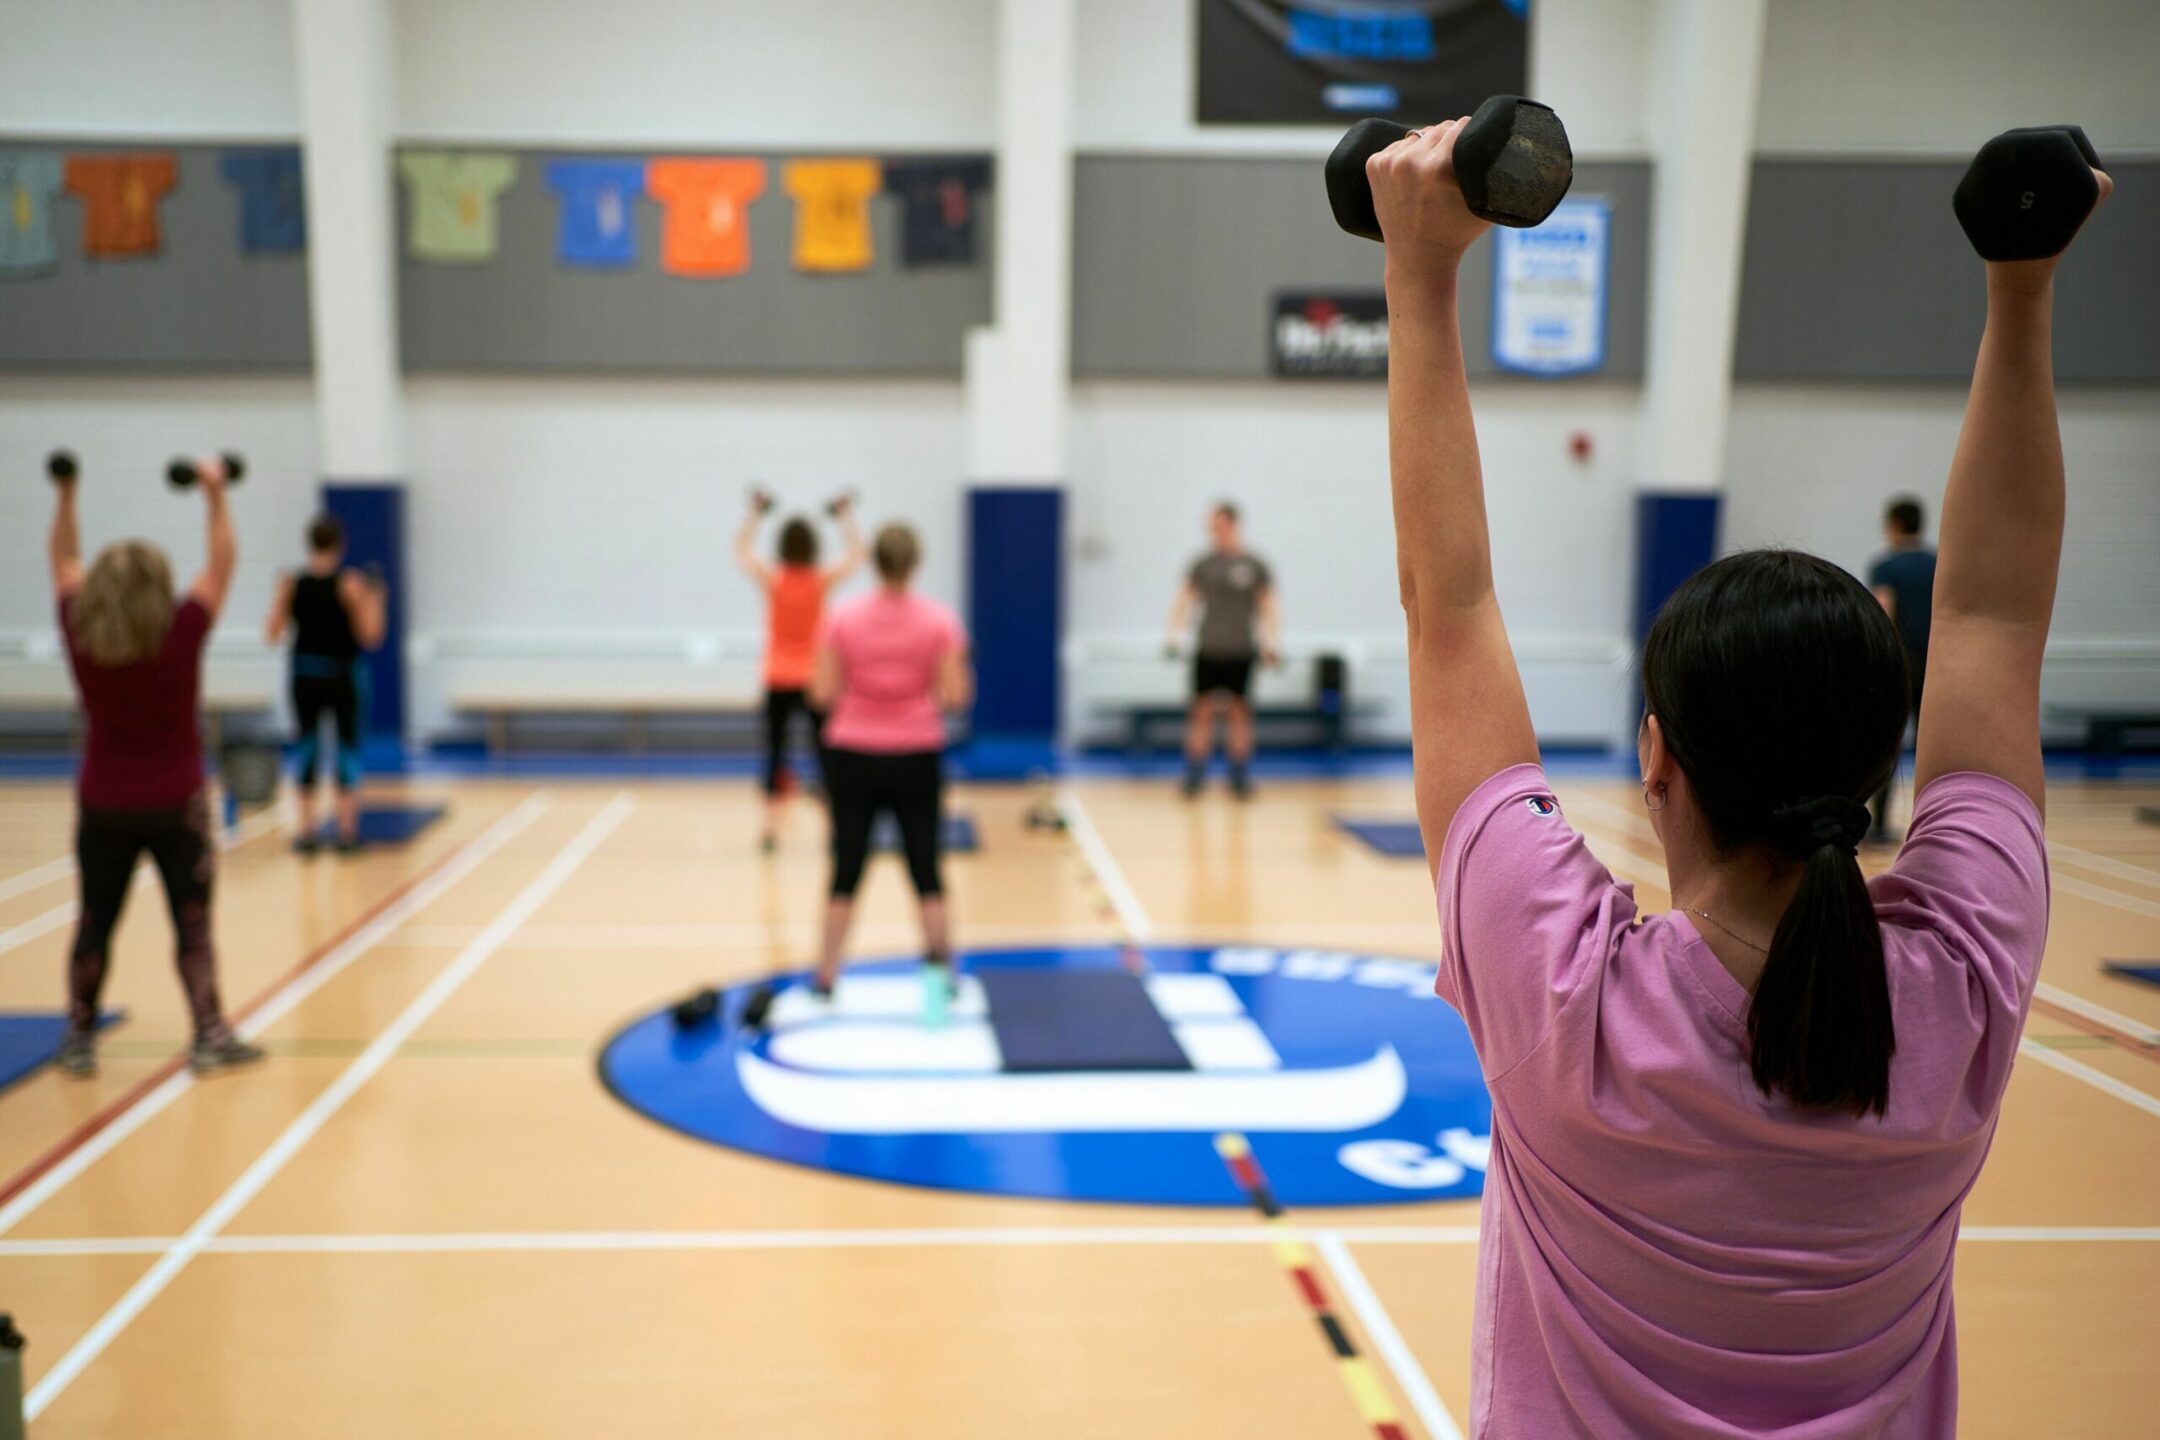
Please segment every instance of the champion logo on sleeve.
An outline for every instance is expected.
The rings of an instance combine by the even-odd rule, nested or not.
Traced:
[[[1543,796],[1533,796],[1526,799],[1526,805],[1533,814],[1542,817],[1550,817],[1559,813],[1559,807],[1553,799]]]

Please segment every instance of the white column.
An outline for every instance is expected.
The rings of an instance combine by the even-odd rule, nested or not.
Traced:
[[[405,475],[405,441],[397,346],[394,208],[392,188],[393,21],[390,0],[293,0],[308,216],[308,273],[318,418],[324,479],[347,481],[396,481]]]
[[[1077,45],[1075,0],[999,0],[993,324],[970,333],[966,348],[967,464],[969,480],[1060,483],[1067,475],[1069,425],[1073,111]]]
[[[1651,46],[1648,130],[1655,161],[1648,361],[1644,408],[1642,485],[1651,491],[1714,492],[1722,487],[1737,307],[1767,0],[1659,0]]]

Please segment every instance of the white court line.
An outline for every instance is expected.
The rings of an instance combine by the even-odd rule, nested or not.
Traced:
[[[289,1126],[54,1366],[24,1399],[24,1419],[35,1420],[67,1387],[263,1189],[343,1105],[485,964],[502,942],[552,896],[619,825],[636,804],[627,793],[618,793],[497,916],[484,933],[458,955]]]
[[[2050,840],[2047,847],[2051,856],[2079,867],[2149,887],[2160,887],[2160,872],[2116,859]]]
[[[2061,1053],[2027,1040],[2020,1039],[2019,1052],[2027,1056],[2156,1117],[2160,1117],[2160,1098],[2139,1089]]]
[[[1240,1224],[1217,1226],[1140,1226],[700,1231],[450,1232],[406,1234],[218,1235],[199,1246],[202,1255],[240,1255],[548,1253],[919,1249],[1259,1246],[1297,1239],[1316,1245],[1329,1236],[1342,1244],[1399,1247],[1476,1245],[1477,1226],[1375,1226],[1325,1230]],[[2160,1244],[2160,1226],[1963,1226],[1959,1243]],[[162,1253],[181,1244],[184,1237],[131,1237],[0,1240],[0,1257],[78,1257]]]
[[[2146,1045],[2160,1044],[2160,1031],[2150,1026],[2053,985],[2043,981],[2035,987],[2038,997],[2058,1007],[2113,1030],[2138,1043]]]
[[[63,856],[0,882],[0,901],[4,901],[26,892],[57,881],[73,874],[76,862],[72,856]]]
[[[0,933],[0,955],[74,922],[78,912],[79,900],[72,899]],[[255,838],[282,821],[274,811],[266,811],[228,832],[220,832],[217,841],[220,851],[229,851]],[[75,860],[63,857],[9,882],[14,884],[46,870],[61,867],[41,884],[75,872]],[[130,879],[131,886],[152,867],[146,859]]]
[[[1058,803],[1068,829],[1128,933],[1126,938],[1137,945],[1152,940],[1154,931],[1151,920],[1101,836],[1075,790],[1068,785],[1058,790]]]
[[[1343,1293],[1377,1351],[1387,1363],[1412,1410],[1433,1440],[1463,1440],[1463,1436],[1424,1370],[1401,1335],[1340,1234],[1320,1234],[1314,1241],[1314,1248],[1325,1259]]]
[[[454,855],[449,862],[354,933],[255,1012],[237,1029],[246,1038],[255,1038],[420,911],[424,910],[544,812],[550,803],[543,792],[532,795]],[[183,1068],[0,1208],[1,1236],[195,1085],[193,1073]]]

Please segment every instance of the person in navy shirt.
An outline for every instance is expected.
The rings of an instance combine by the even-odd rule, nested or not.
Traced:
[[[1923,542],[1924,514],[1920,500],[1906,495],[1893,500],[1885,510],[1883,526],[1888,550],[1872,565],[1868,579],[1876,597],[1895,624],[1908,660],[1911,714],[1918,718],[1929,644],[1937,555]],[[1884,844],[1892,838],[1888,822],[1893,777],[1876,796],[1872,805],[1873,821],[1869,839]]]

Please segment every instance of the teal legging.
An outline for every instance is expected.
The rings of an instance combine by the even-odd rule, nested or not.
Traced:
[[[291,698],[299,729],[297,761],[299,783],[312,787],[320,769],[320,732],[324,718],[333,718],[336,730],[336,784],[341,791],[355,788],[361,775],[361,717],[367,705],[368,673],[362,660],[346,662],[297,654],[292,658]]]

